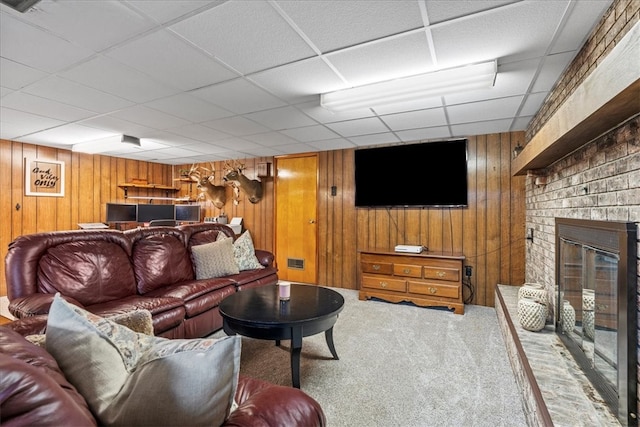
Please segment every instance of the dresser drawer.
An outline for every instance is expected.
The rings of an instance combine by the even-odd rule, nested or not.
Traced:
[[[458,285],[440,284],[412,281],[408,281],[408,289],[409,293],[421,294],[423,295],[436,296],[450,298],[459,298],[460,287]]]
[[[394,279],[385,277],[366,275],[362,275],[362,286],[369,289],[397,291],[402,292],[406,292],[406,281],[399,279]]]
[[[434,279],[447,281],[458,282],[460,281],[460,269],[456,268],[438,267],[424,266],[424,279]]]
[[[422,278],[422,266],[418,265],[404,264],[399,264],[395,263],[393,266],[393,274],[397,276],[413,277],[418,278]]]
[[[362,261],[361,264],[362,272],[369,273],[391,275],[393,271],[393,263],[380,262]]]

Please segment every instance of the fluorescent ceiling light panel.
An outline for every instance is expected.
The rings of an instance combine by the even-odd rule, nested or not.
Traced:
[[[493,87],[497,72],[497,60],[440,70],[429,73],[412,76],[321,94],[321,106],[335,112],[392,104],[472,90]]]

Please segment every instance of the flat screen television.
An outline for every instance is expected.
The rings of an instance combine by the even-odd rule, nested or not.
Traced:
[[[201,209],[200,205],[179,205],[175,205],[175,220],[182,222],[200,222],[201,214]]]
[[[175,220],[174,204],[138,204],[138,212],[137,221],[145,223],[154,220]]]
[[[106,203],[106,222],[137,222],[137,204],[126,204],[110,203]]]
[[[355,207],[463,207],[468,205],[467,184],[467,139],[357,149],[354,153],[355,163]]]

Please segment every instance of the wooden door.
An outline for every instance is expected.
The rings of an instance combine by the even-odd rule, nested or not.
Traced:
[[[317,226],[316,222],[317,208],[317,190],[318,174],[317,170],[318,162],[317,155],[301,155],[276,158],[275,179],[275,202],[276,208],[275,255],[279,278],[285,280],[306,283],[317,283]]]

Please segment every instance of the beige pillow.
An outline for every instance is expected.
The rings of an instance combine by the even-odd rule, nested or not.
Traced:
[[[233,243],[234,258],[239,270],[240,271],[265,268],[258,260],[255,254],[255,249],[249,230],[247,230],[239,236]],[[224,234],[219,234],[217,241],[227,238]]]
[[[232,238],[231,237],[202,245],[192,246],[191,251],[196,273],[196,279],[204,279],[227,276],[240,273],[234,258]]]
[[[85,398],[90,408],[102,425],[221,425],[229,414],[237,386],[240,358],[240,338],[236,336],[214,339],[173,340],[141,334],[67,303],[56,294],[49,314],[46,333],[46,348],[54,357],[67,378]]]

